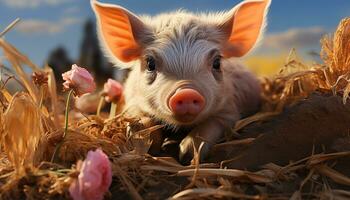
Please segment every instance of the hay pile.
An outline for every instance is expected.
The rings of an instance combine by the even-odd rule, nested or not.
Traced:
[[[0,39],[0,45],[14,72],[1,63],[1,72],[7,79],[1,80],[0,101],[0,120],[2,125],[0,129],[1,144],[0,163],[0,199],[69,199],[68,186],[78,175],[75,164],[77,160],[83,159],[89,150],[100,148],[108,155],[112,164],[113,183],[105,199],[196,199],[200,198],[213,199],[229,198],[246,199],[299,199],[303,198],[350,199],[350,178],[343,173],[339,164],[350,157],[349,140],[347,136],[336,136],[337,148],[332,152],[317,150],[315,140],[303,139],[310,136],[299,133],[301,139],[290,143],[306,146],[313,150],[308,154],[290,155],[276,149],[278,156],[273,157],[274,151],[269,152],[266,158],[262,153],[274,138],[287,137],[279,134],[287,129],[289,124],[300,124],[298,115],[308,109],[307,105],[315,105],[312,109],[327,110],[332,103],[338,113],[326,112],[325,120],[339,114],[341,118],[334,118],[334,123],[349,124],[344,118],[350,114],[349,104],[345,104],[350,92],[350,18],[342,20],[334,36],[327,36],[321,40],[322,46],[321,57],[325,63],[307,66],[295,59],[292,52],[285,65],[277,76],[262,81],[264,102],[261,111],[255,115],[240,121],[236,124],[226,142],[216,145],[207,163],[200,164],[196,154],[194,165],[184,167],[171,157],[153,157],[147,153],[150,147],[149,138],[153,131],[158,130],[161,126],[145,127],[136,119],[129,119],[120,115],[111,120],[93,115],[70,120],[69,131],[58,155],[57,163],[49,162],[56,144],[60,142],[63,132],[63,112],[60,108],[60,99],[57,94],[53,72],[48,66],[43,69],[38,67],[5,40]],[[37,86],[24,71],[25,66],[35,72],[48,74],[47,84]],[[9,79],[14,79],[23,86],[24,91],[10,95],[5,86]],[[264,128],[276,131],[272,134],[258,135],[267,132]],[[322,119],[311,113],[308,118]],[[79,112],[72,109],[71,116]],[[276,126],[276,124],[286,124],[286,127]],[[285,162],[295,161],[281,165],[281,160]],[[225,157],[220,157],[223,148]],[[325,140],[334,136],[328,134]],[[335,127],[339,124],[327,124]],[[253,159],[256,154],[259,158]],[[294,160],[302,156],[300,160]]]

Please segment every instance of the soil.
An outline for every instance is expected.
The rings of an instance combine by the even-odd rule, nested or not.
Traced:
[[[342,97],[315,93],[308,98],[298,102],[292,106],[288,107],[279,115],[265,122],[261,122],[253,123],[247,126],[240,131],[241,138],[257,138],[249,144],[241,146],[231,145],[233,146],[218,146],[211,151],[208,161],[213,162],[222,162],[223,167],[233,168],[255,170],[264,164],[271,163],[277,164],[282,166],[286,165],[292,161],[296,161],[314,154],[323,152],[328,153],[333,152],[346,151],[350,150],[350,103],[343,105]],[[336,168],[349,176],[350,174],[350,160],[343,160],[337,163]]]

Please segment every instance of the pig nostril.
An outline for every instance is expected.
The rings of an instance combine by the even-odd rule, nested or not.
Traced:
[[[202,111],[204,107],[205,101],[204,97],[198,92],[196,90],[188,88],[184,88],[186,89],[180,89],[173,94],[168,101],[168,105],[172,113],[178,116],[185,115],[190,115],[195,116],[197,115]]]

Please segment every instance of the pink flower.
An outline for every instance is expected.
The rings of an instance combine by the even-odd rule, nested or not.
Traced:
[[[65,90],[72,89],[74,89],[74,91],[77,96],[80,96],[84,94],[93,92],[96,88],[96,85],[92,76],[85,68],[80,67],[75,64],[74,63],[71,70],[66,72],[62,74],[63,80],[65,81],[63,84]]]
[[[104,88],[103,93],[105,96],[105,100],[108,102],[113,102],[115,103],[119,101],[122,95],[123,91],[123,86],[118,82],[112,79],[108,79],[108,81],[104,84]]]
[[[89,151],[86,158],[80,166],[78,162],[78,166],[80,173],[77,180],[74,181],[70,186],[69,190],[71,197],[75,200],[103,200],[104,195],[108,190],[111,184],[112,180],[112,172],[110,163],[108,158],[106,154],[104,154],[102,150],[98,149],[95,151]]]

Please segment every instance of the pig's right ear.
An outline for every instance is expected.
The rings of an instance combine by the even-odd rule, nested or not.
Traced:
[[[220,29],[228,35],[228,37],[224,44],[223,53],[225,57],[241,57],[247,54],[251,50],[252,50],[261,38],[265,28],[266,24],[266,17],[269,7],[271,3],[271,0],[245,0],[232,9],[228,14],[228,18],[223,21],[225,22],[221,25]]]
[[[116,5],[108,4],[101,3],[94,0],[91,0],[91,5],[96,15],[97,20],[98,32],[99,37],[108,54],[113,58],[116,58],[116,61],[120,61],[123,63],[127,63],[131,61],[135,60],[140,57],[142,50],[143,46],[140,38],[146,30],[146,27],[142,21],[135,15],[129,11],[122,7]]]

